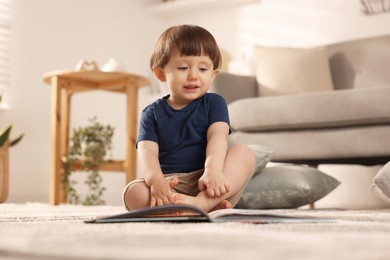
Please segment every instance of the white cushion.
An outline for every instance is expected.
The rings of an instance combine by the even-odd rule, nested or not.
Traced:
[[[388,162],[384,167],[379,170],[377,174],[373,179],[372,187],[375,194],[384,201],[388,203],[390,203],[390,162]]]
[[[355,209],[371,209],[388,208],[390,204],[388,204],[376,196],[371,187],[371,181],[381,167],[377,165],[373,166],[351,165],[338,165],[324,164],[319,166],[319,169],[327,174],[340,181],[341,183],[333,192],[315,203],[315,207],[319,209],[324,208]]]

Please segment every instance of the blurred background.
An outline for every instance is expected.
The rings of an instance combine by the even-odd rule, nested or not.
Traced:
[[[9,108],[0,109],[1,127],[10,123],[14,125],[13,134],[26,133],[22,142],[10,150],[10,184],[8,202],[49,202],[50,152],[51,145],[50,128],[51,87],[42,81],[42,77],[45,73],[56,70],[74,70],[78,61],[86,59],[95,60],[100,67],[113,58],[121,62],[128,72],[151,78],[151,85],[142,89],[139,95],[140,110],[151,100],[161,96],[160,89],[149,68],[149,56],[152,48],[159,35],[169,26],[186,23],[203,26],[213,34],[224,53],[224,69],[237,74],[253,74],[251,55],[254,44],[295,47],[309,47],[390,33],[390,13],[383,12],[367,15],[362,1],[356,0],[212,0],[179,0],[173,1],[139,0],[9,0],[1,5],[6,14],[1,22],[7,31],[2,37],[9,49],[9,84],[3,84],[1,91]],[[71,127],[85,126],[94,115],[102,124],[110,124],[115,127],[113,158],[124,158],[125,112],[125,96],[108,92],[89,92],[75,95],[72,100]],[[124,174],[104,174],[105,199],[108,204],[120,204],[122,191],[125,185]],[[353,182],[362,181],[366,189],[370,186],[368,182],[379,167],[348,167],[322,166],[322,170],[341,174],[342,179],[350,170],[362,175],[348,178]],[[76,173],[76,178],[82,187],[85,176]],[[357,203],[374,203],[358,199]],[[337,196],[345,195],[345,190]]]

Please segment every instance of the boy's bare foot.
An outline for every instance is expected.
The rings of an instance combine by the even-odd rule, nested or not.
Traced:
[[[210,210],[211,211],[213,211],[223,209],[230,209],[232,208],[232,204],[227,200],[225,200],[223,201],[215,207]]]
[[[176,193],[174,194],[173,195],[173,200],[175,204],[184,204],[194,206],[200,208],[205,211],[208,212],[220,209],[232,208],[232,204],[227,200],[224,200],[218,204],[218,205],[213,208],[210,208],[210,206],[202,204],[196,197],[186,195],[184,194]]]
[[[175,204],[184,204],[198,207],[204,209],[200,204],[199,206],[196,200],[196,197],[189,196],[184,194],[176,193],[175,193],[172,195],[173,201]]]

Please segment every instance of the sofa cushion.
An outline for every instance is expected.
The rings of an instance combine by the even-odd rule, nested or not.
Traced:
[[[390,123],[390,87],[379,87],[377,88],[367,88],[340,90],[328,92],[308,93],[286,96],[262,97],[243,99],[232,102],[228,107],[230,115],[231,126],[233,130],[255,132],[277,130],[312,129],[323,128],[352,126],[376,124]]]
[[[264,169],[250,180],[244,191],[240,200],[236,207],[240,208],[261,209],[290,208],[295,208],[312,203],[322,198],[338,186],[341,183],[335,179],[316,169],[311,167],[295,165],[285,165],[283,166],[272,166]]]
[[[330,160],[335,159],[386,157],[390,159],[389,154],[390,140],[389,136],[390,130],[390,125],[378,125],[355,127],[333,128],[286,131],[252,132],[233,132],[229,137],[229,145],[240,144],[261,144],[271,148],[275,151],[272,157],[272,161],[288,161],[317,160],[321,159]]]
[[[390,68],[390,35],[378,37],[373,37],[348,41],[329,45],[327,47],[329,54],[329,60],[334,87],[336,89],[358,88],[386,86],[390,86],[390,73],[388,73],[388,68]]]
[[[222,95],[226,102],[230,103],[236,100],[246,98],[253,97],[257,97],[257,87],[256,78],[253,76],[248,76],[238,75],[221,72],[216,77],[211,87],[210,88],[210,92],[218,93],[218,94]]]
[[[256,77],[258,84],[258,96],[264,96],[290,94],[306,92],[326,91],[333,90],[332,80],[329,65],[327,49],[320,47],[316,48],[304,49],[280,47],[275,47],[255,46]]]

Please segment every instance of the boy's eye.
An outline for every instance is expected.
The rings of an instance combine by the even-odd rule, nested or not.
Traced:
[[[184,70],[188,69],[188,67],[182,66],[181,66],[176,69],[180,70]]]
[[[209,70],[206,68],[200,68],[199,69],[201,72],[205,72]]]

